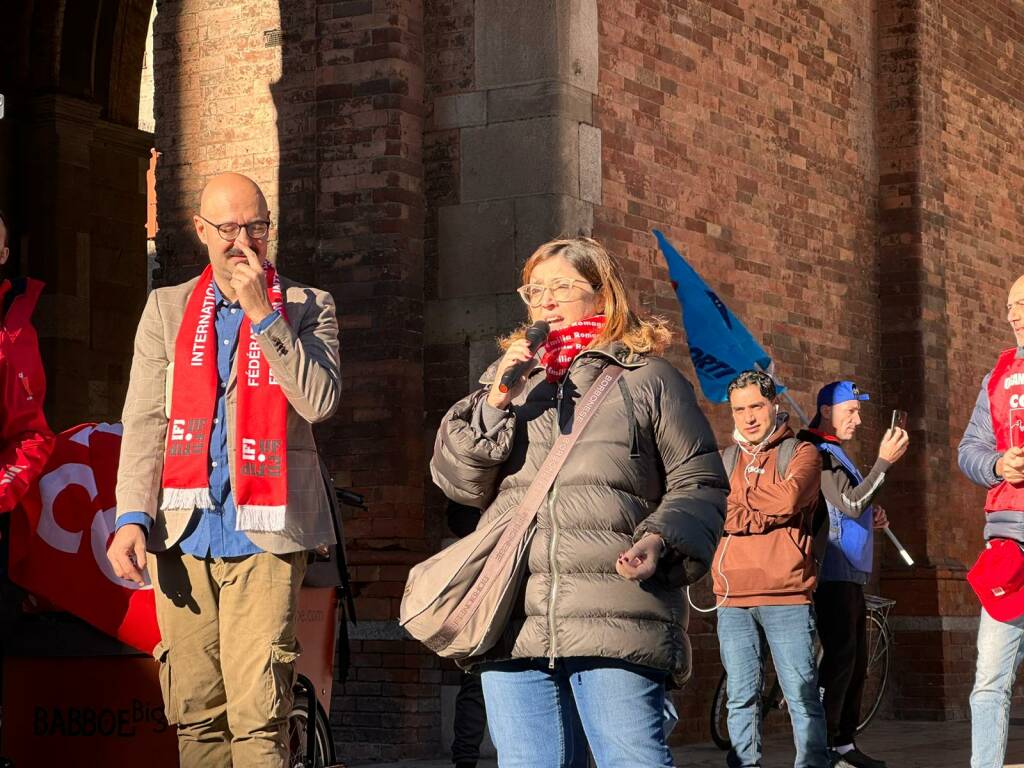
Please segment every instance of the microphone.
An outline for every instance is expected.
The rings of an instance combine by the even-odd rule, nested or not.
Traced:
[[[529,360],[523,361],[513,366],[504,373],[499,384],[499,391],[504,394],[526,373],[532,368],[533,358]],[[529,344],[529,349],[532,354],[545,342],[550,332],[550,325],[544,321],[537,321],[527,329],[525,336]]]

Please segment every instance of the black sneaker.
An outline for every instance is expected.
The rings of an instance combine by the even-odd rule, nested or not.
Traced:
[[[865,754],[855,747],[854,749],[842,754],[833,750],[829,750],[833,768],[887,768],[887,764],[883,761],[877,760]]]

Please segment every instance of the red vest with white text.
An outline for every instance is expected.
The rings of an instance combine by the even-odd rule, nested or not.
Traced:
[[[1024,359],[1017,359],[1017,348],[1011,348],[1001,354],[991,375],[988,385],[989,402],[993,431],[998,452],[1003,453],[1013,446],[1024,448]],[[1015,486],[1003,481],[988,491],[985,508],[987,512],[1014,510],[1024,510],[1024,485]]]

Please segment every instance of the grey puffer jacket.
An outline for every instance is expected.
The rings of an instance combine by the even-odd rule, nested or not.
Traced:
[[[454,405],[441,423],[431,464],[433,480],[451,500],[484,509],[481,525],[516,508],[552,446],[558,429],[570,430],[575,407],[606,365],[616,364],[626,368],[617,388],[609,393],[569,456],[540,511],[528,556],[529,574],[515,615],[497,648],[478,660],[595,656],[629,661],[684,677],[689,671],[690,653],[685,631],[689,612],[681,587],[704,576],[720,539],[729,485],[713,434],[688,381],[663,358],[633,355],[623,344],[581,352],[560,384],[547,383],[542,367],[532,371],[525,388],[496,426],[485,432],[482,409],[498,363],[480,378],[484,387]],[[642,583],[626,580],[615,572],[616,557],[647,532],[660,533],[668,546],[654,577]]]

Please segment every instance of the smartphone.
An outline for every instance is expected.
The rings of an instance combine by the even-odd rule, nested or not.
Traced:
[[[907,426],[908,412],[901,410],[892,410],[891,426],[890,429],[900,428],[901,429],[906,430]]]

